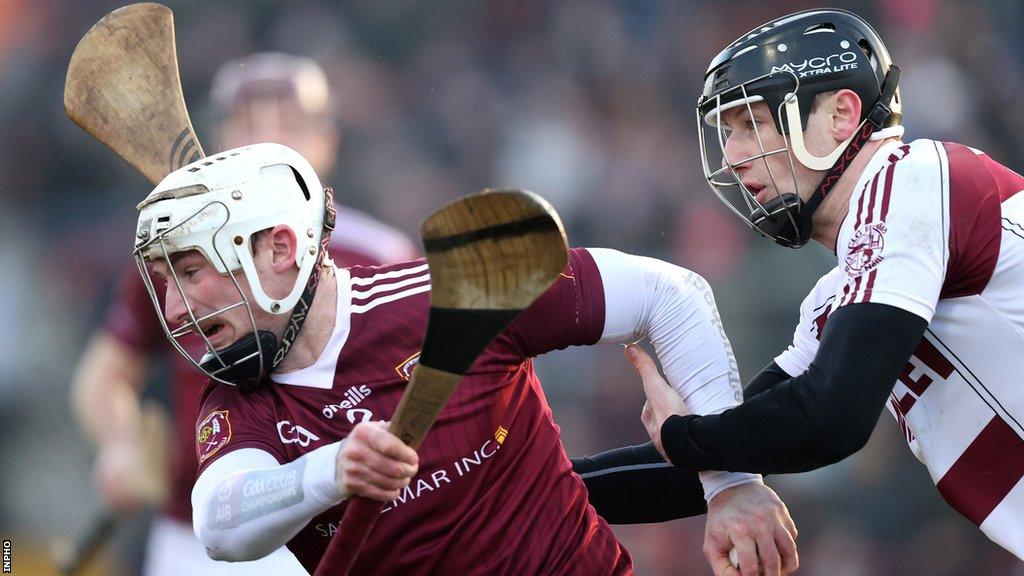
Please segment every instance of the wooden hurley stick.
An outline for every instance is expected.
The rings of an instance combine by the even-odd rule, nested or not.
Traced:
[[[409,445],[417,448],[465,373],[488,344],[524,309],[530,305],[556,280],[567,264],[568,252],[562,224],[550,204],[534,194],[514,189],[486,190],[449,203],[429,216],[420,228],[431,275],[430,311],[421,356],[388,429]],[[354,496],[349,502],[340,524],[314,576],[347,575],[380,514],[382,503]]]
[[[66,77],[64,100],[66,113],[74,122],[127,161],[155,184],[172,171],[205,156],[192,126],[182,92],[177,61],[172,13],[167,7],[152,2],[128,5],[109,13],[87,32],[73,52]]]

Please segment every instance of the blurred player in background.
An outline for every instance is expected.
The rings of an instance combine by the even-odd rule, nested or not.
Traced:
[[[342,138],[328,80],[322,68],[312,59],[274,52],[256,54],[227,63],[218,72],[213,81],[211,98],[220,119],[216,148],[222,150],[262,142],[280,143],[294,149],[307,158],[319,175],[328,175],[334,169]],[[354,209],[339,206],[336,226],[331,240],[330,251],[335,263],[342,267],[357,265],[370,266],[413,259],[419,255],[416,247],[407,236]]]
[[[169,359],[169,382],[173,413],[169,487],[166,504],[151,528],[144,571],[146,575],[239,574],[305,574],[292,555],[284,550],[251,565],[211,561],[192,531],[189,498],[196,471],[196,458],[193,440],[200,395],[206,378],[171,349],[154,314],[148,294],[133,263],[123,275],[102,326],[96,330],[78,366],[73,384],[73,403],[82,426],[98,447],[93,476],[94,486],[111,508],[128,513],[146,502],[142,487],[135,480],[144,461],[141,455],[144,443],[140,398],[155,360]],[[282,142],[302,152],[322,174],[332,170],[340,142],[334,103],[324,71],[312,60],[280,53],[259,53],[227,63],[216,73],[210,97],[220,119],[216,134],[217,150],[260,142]],[[330,246],[331,256],[339,266],[373,265],[416,258],[416,248],[406,236],[353,209],[338,208],[338,222]],[[193,351],[202,350],[202,342],[194,337],[182,340]]]
[[[842,460],[865,445],[884,407],[889,409],[903,430],[912,453],[926,466],[944,500],[994,541],[1024,560],[1024,388],[1020,384],[1024,355],[1024,178],[980,151],[960,144],[921,139],[904,144],[898,91],[899,72],[878,35],[864,19],[846,11],[825,9],[799,12],[769,22],[738,38],[711,62],[697,110],[706,179],[719,197],[751,227],[782,245],[797,249],[813,239],[837,255],[839,265],[822,277],[803,302],[792,344],[750,382],[743,405],[713,416],[687,415],[684,403],[664,384],[647,355],[635,353],[650,404],[643,417],[656,448],[683,469],[720,469],[780,473],[808,471]]]

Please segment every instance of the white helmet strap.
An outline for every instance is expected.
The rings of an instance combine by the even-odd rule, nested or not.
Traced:
[[[247,278],[251,279],[249,283],[254,299],[262,309],[275,313],[287,308],[296,303],[305,286],[302,282],[296,282],[289,294],[280,299],[271,298],[264,290],[255,267],[255,263],[252,258],[244,257],[240,254],[238,260]],[[297,259],[302,258],[298,274],[298,278],[308,277],[312,272],[317,259],[299,253]],[[251,238],[243,244],[235,246],[235,252],[252,251]]]
[[[824,156],[817,156],[811,153],[806,147],[803,135],[803,130],[798,101],[795,95],[791,94],[786,99],[784,105],[791,144],[791,150],[798,161],[809,169],[820,171],[828,170],[834,166],[839,158],[847,148],[849,144],[860,130],[855,130],[846,140],[842,142],[830,153]]]
[[[308,279],[302,293],[293,309],[268,373],[272,373],[284,358],[297,336],[308,315],[311,306],[318,286],[320,274],[327,256],[329,242],[336,223],[336,210],[333,199],[333,189],[329,186],[324,188],[325,206],[323,229],[321,236],[319,250]],[[312,258],[305,258],[306,261],[313,262]]]

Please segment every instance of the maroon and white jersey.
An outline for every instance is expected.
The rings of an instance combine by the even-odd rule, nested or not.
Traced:
[[[172,451],[170,465],[170,489],[164,513],[185,523],[191,523],[190,493],[196,478],[196,464],[194,447],[195,423],[199,415],[199,399],[208,377],[176,352],[166,338],[149,295],[140,277],[135,262],[125,268],[106,315],[104,329],[124,345],[144,355],[168,353],[168,374],[172,404]],[[399,231],[347,207],[339,207],[337,222],[329,247],[330,255],[337,265],[343,267],[359,265],[370,266],[407,260],[417,256],[411,241]],[[204,349],[202,341],[196,335],[188,335],[179,340],[194,357],[200,357]],[[154,283],[162,303],[165,283],[155,276]]]
[[[909,144],[897,142],[881,147],[855,187],[837,242],[838,267],[822,277],[803,304],[792,346],[775,360],[790,375],[800,375],[813,360],[827,316],[840,306],[863,302],[885,303],[911,312],[930,322],[924,336],[892,390],[889,408],[905,432],[911,450],[927,466],[943,498],[993,540],[1024,559],[1024,390],[1019,377],[1024,373],[1024,193],[1024,179],[981,152],[959,144],[919,139]]]
[[[631,560],[608,526],[588,503],[584,483],[573,472],[530,358],[555,349],[596,343],[602,336],[605,308],[602,280],[591,254],[584,250],[573,250],[566,270],[551,289],[512,323],[471,367],[420,447],[420,470],[398,500],[386,504],[352,572],[356,574],[544,574],[631,574]],[[231,386],[211,384],[205,391],[196,442],[201,471],[227,453],[253,447],[272,455],[282,464],[346,437],[357,422],[391,419],[418,357],[428,314],[430,279],[427,265],[421,260],[383,267],[338,270],[338,303],[335,330],[321,357],[310,367],[272,377],[276,384],[246,395]],[[314,571],[333,535],[347,503],[343,502],[310,520],[287,545],[308,570]]]

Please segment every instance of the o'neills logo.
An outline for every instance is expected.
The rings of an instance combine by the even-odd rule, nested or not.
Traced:
[[[414,368],[419,361],[420,355],[419,351],[414,354],[395,367],[396,373],[407,381],[411,380],[411,375]]]
[[[325,417],[329,419],[333,418],[336,413],[342,410],[348,410],[358,405],[362,400],[371,395],[372,391],[366,384],[358,386],[353,386],[347,389],[343,394],[344,400],[336,404],[328,404],[323,408],[322,412]]]
[[[883,260],[882,252],[884,248],[884,235],[886,227],[883,221],[877,223],[869,224],[857,230],[849,243],[848,253],[845,259],[845,272],[851,277],[856,277],[871,271]]]
[[[231,428],[227,410],[211,412],[198,426],[196,435],[197,445],[197,452],[200,463],[205,461],[231,440]]]

